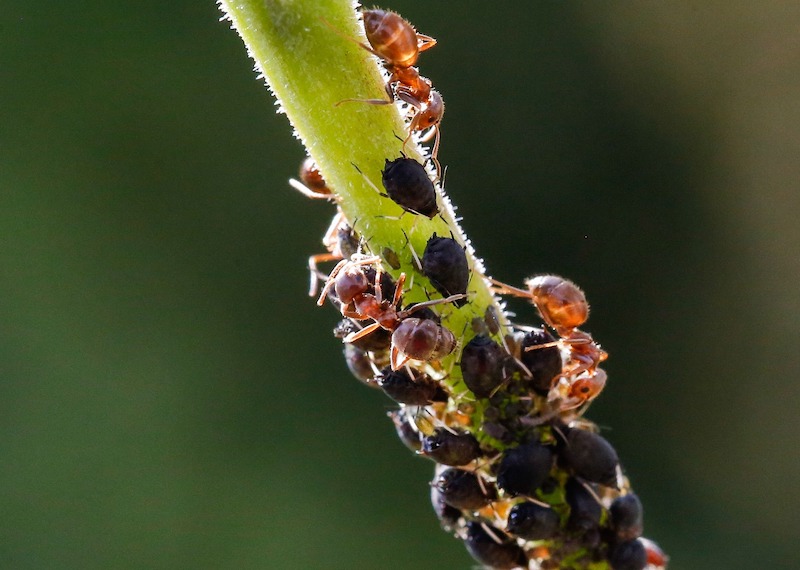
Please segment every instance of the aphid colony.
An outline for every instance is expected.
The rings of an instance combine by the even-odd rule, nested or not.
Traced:
[[[401,267],[396,251],[372,252],[339,210],[322,240],[327,252],[309,257],[311,292],[321,306],[328,300],[343,317],[333,332],[344,344],[345,361],[353,375],[368,386],[381,390],[400,407],[388,414],[401,441],[412,451],[437,463],[431,487],[431,502],[443,528],[463,541],[470,554],[485,567],[500,569],[606,568],[632,570],[666,568],[667,558],[655,543],[643,538],[642,505],[623,474],[615,449],[582,414],[606,384],[606,373],[598,366],[608,357],[588,332],[578,329],[588,320],[589,306],[583,292],[572,282],[552,274],[530,278],[522,289],[491,280],[494,293],[524,297],[534,305],[544,325],[537,327],[507,327],[491,308],[467,330],[450,330],[446,324],[449,313],[470,309],[470,280],[481,277],[474,273],[464,247],[454,236],[429,235],[422,257],[413,252],[413,274],[392,277],[388,270]],[[431,84],[414,66],[420,53],[436,44],[393,12],[374,9],[362,11],[367,40],[363,47],[381,59],[389,74],[386,90],[391,100],[405,101],[414,110],[408,124],[410,132],[434,127],[437,139],[430,157],[436,158],[443,103]],[[404,155],[386,160],[382,175],[383,195],[412,215],[431,218],[439,214],[436,187],[422,164]],[[309,197],[337,200],[309,158],[292,185]],[[422,283],[429,301],[405,304],[406,284],[413,278]],[[337,261],[327,275],[318,268],[320,263]]]

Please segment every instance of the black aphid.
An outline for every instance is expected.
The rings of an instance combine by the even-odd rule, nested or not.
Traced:
[[[431,486],[431,503],[443,529],[449,531],[453,531],[457,526],[459,519],[464,515],[460,510],[446,503],[442,494],[436,486]]]
[[[532,389],[541,395],[547,395],[551,387],[553,380],[562,370],[562,359],[558,346],[547,346],[526,351],[527,347],[546,345],[555,342],[555,338],[544,329],[536,328],[524,335],[521,344],[521,360],[531,373],[531,377],[528,383]]]
[[[478,458],[481,454],[480,446],[477,440],[471,433],[454,433],[444,428],[437,428],[433,434],[427,436],[422,439],[421,454],[434,460],[438,463],[451,466],[460,466],[465,465]]]
[[[602,484],[613,488],[617,488],[617,469],[619,461],[617,453],[608,441],[598,434],[589,431],[578,429],[568,429],[565,434],[566,438],[560,448],[560,458],[565,466],[569,468],[578,476],[588,481]]]
[[[443,500],[449,505],[458,509],[474,511],[480,509],[496,499],[496,490],[489,482],[479,479],[479,476],[471,472],[454,468],[449,468],[442,471],[434,478],[433,485],[442,495]]]
[[[548,476],[553,464],[553,453],[550,447],[545,446],[538,442],[530,442],[505,451],[497,472],[497,485],[507,493],[514,496],[518,495],[533,496]]]
[[[512,534],[527,540],[543,540],[553,538],[559,530],[560,518],[557,512],[549,507],[526,501],[515,505],[511,510],[508,516],[507,531]]]
[[[427,243],[422,257],[422,271],[437,291],[445,298],[454,295],[466,293],[470,275],[468,263],[464,248],[453,238],[439,237],[434,233]],[[454,302],[457,307],[462,307],[466,302],[465,298]]]
[[[363,383],[371,387],[378,388],[378,386],[372,381],[375,374],[372,362],[374,361],[368,352],[352,344],[344,344],[343,352],[347,366],[351,373],[359,380]]]
[[[434,186],[423,165],[413,159],[402,157],[391,161],[386,158],[385,167],[382,173],[382,182],[389,198],[406,211],[424,215],[432,219],[439,211],[436,201],[436,194]]]
[[[611,504],[609,508],[610,522],[611,527],[619,541],[626,541],[633,540],[640,537],[643,531],[643,507],[641,502],[635,493],[629,493],[615,499]]]
[[[582,533],[588,533],[591,531],[596,531],[599,525],[602,514],[602,508],[596,497],[585,487],[583,483],[574,478],[570,478],[565,485],[565,490],[566,500],[570,508],[570,512],[568,522],[568,527],[572,530]]]
[[[419,434],[412,426],[406,414],[400,410],[395,410],[387,413],[394,425],[398,436],[402,443],[412,451],[416,452],[420,450],[421,446],[421,442]]]
[[[364,351],[377,352],[388,351],[391,345],[391,332],[380,327],[372,333],[358,339],[350,344]],[[363,328],[361,324],[349,319],[342,319],[333,330],[334,338],[343,339],[349,335],[357,332]]]
[[[516,541],[497,528],[485,523],[471,521],[466,524],[467,533],[464,541],[467,549],[472,556],[481,563],[496,570],[509,570],[521,567],[528,568],[528,560],[523,550]]]
[[[610,564],[613,570],[642,570],[648,565],[648,558],[646,549],[643,543],[638,540],[630,540],[616,545],[612,548],[609,557]]]
[[[378,384],[390,398],[401,404],[414,405],[427,405],[435,401],[446,402],[448,398],[447,394],[439,384],[428,376],[422,375],[413,379],[405,369],[393,371],[387,366],[375,379]]]
[[[460,361],[463,379],[467,387],[479,398],[487,398],[503,381],[503,364],[508,359],[508,355],[500,345],[485,335],[476,335],[463,349]]]

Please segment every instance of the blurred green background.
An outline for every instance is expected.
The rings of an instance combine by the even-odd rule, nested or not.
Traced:
[[[0,568],[308,568],[465,569],[474,564],[458,543],[440,530],[427,502],[431,463],[408,455],[384,415],[390,402],[351,379],[330,332],[337,315],[307,299],[306,256],[317,251],[332,208],[306,200],[286,185],[305,154],[254,73],[240,40],[210,2],[0,2],[0,418]],[[609,385],[588,416],[605,427],[646,507],[646,532],[673,556],[672,569],[797,569],[800,371],[798,349],[800,253],[800,3],[786,1],[446,2],[395,0],[392,6],[441,43],[420,61],[447,101],[440,158],[447,167],[447,187],[492,275],[512,283],[536,272],[560,272],[582,285],[594,307],[588,327],[609,351]],[[522,322],[534,322],[533,309],[515,304]]]

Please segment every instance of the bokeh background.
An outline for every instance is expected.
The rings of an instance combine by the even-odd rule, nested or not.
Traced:
[[[427,502],[431,463],[408,455],[384,415],[390,402],[351,379],[329,334],[337,316],[307,299],[306,256],[318,250],[332,207],[306,200],[286,185],[305,154],[247,60],[242,43],[210,2],[27,2],[0,2],[0,513],[0,567],[16,569],[104,568],[465,569],[474,564],[458,543],[440,530]],[[646,509],[646,532],[673,555],[672,569],[797,569],[800,371],[798,351],[800,252],[800,4],[791,1],[445,2],[394,0],[392,6],[441,43],[420,62],[447,100],[440,159],[447,167],[447,185],[476,247],[495,276],[512,283],[544,270],[570,276],[585,289],[594,308],[589,328],[610,352],[608,387],[589,413],[617,448]],[[533,310],[521,305],[520,320],[534,321]]]

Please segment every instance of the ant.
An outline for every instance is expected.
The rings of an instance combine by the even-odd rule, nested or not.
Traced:
[[[576,328],[588,320],[589,306],[583,291],[571,281],[555,275],[540,275],[525,280],[528,290],[520,289],[495,280],[491,280],[496,292],[502,294],[509,294],[529,299],[536,307],[543,321],[558,333],[560,340],[553,343],[538,344],[525,349],[532,350],[565,344],[569,346],[571,356],[559,377],[575,376],[585,372],[594,374],[599,364],[608,358],[608,354],[595,342],[590,334]]]
[[[290,179],[289,184],[308,198],[315,199],[322,199],[330,201],[336,201],[336,197],[332,190],[328,187],[313,158],[307,157],[301,165],[298,175],[301,181]]]
[[[391,368],[396,371],[411,360],[432,361],[447,355],[455,349],[457,342],[453,333],[433,320],[411,317],[413,313],[432,305],[452,302],[464,298],[465,295],[455,295],[447,298],[418,303],[404,310],[399,310],[406,275],[402,272],[396,283],[391,300],[384,300],[381,280],[380,257],[355,254],[349,259],[343,259],[334,267],[316,303],[321,306],[329,291],[333,288],[341,304],[340,310],[343,316],[356,320],[371,319],[375,322],[345,337],[343,342],[353,342],[381,328],[392,332],[391,351]],[[376,266],[372,284],[363,266]]]
[[[308,258],[308,266],[310,277],[309,297],[314,297],[317,293],[317,284],[319,279],[326,279],[325,275],[318,270],[318,263],[342,260],[356,254],[360,248],[360,238],[346,220],[343,213],[339,211],[334,217],[328,229],[323,237],[322,242],[328,252],[313,255]]]
[[[325,276],[317,268],[318,263],[341,260],[357,252],[360,246],[360,239],[348,222],[339,208],[323,238],[322,242],[329,253],[314,254],[308,258],[308,265],[310,276],[309,296],[314,297],[317,292],[317,281]],[[299,181],[295,179],[290,179],[289,184],[308,198],[325,200],[337,202],[338,198],[325,181],[314,160],[309,156],[303,162],[299,170]]]
[[[390,104],[398,99],[416,110],[409,126],[409,133],[403,143],[404,150],[414,131],[422,131],[433,128],[432,134],[436,136],[431,156],[440,171],[437,159],[440,135],[439,128],[444,112],[444,103],[440,94],[433,88],[430,80],[420,75],[415,65],[420,53],[436,45],[436,39],[417,32],[411,24],[395,12],[380,9],[362,10],[365,34],[370,45],[358,42],[360,46],[382,60],[390,76],[385,89],[390,100],[376,99],[363,100],[353,99],[346,99],[336,104],[348,101],[357,101],[378,105]],[[429,140],[430,136],[426,136],[422,142]]]

